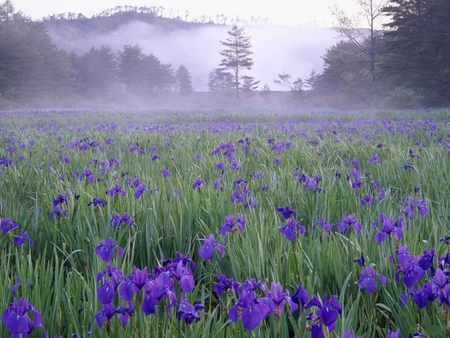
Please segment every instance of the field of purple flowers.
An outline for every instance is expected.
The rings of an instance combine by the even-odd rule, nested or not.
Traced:
[[[1,337],[227,337],[441,337],[450,335],[450,273],[450,113],[446,111],[410,112],[357,112],[277,113],[246,111],[161,111],[117,112],[51,111],[43,112],[0,112],[0,285]]]

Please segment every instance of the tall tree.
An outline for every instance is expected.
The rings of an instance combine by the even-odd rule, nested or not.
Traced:
[[[225,48],[218,53],[224,57],[221,61],[220,65],[223,70],[229,70],[232,76],[236,99],[239,99],[239,93],[241,89],[242,75],[242,71],[246,69],[250,70],[254,63],[251,57],[252,53],[251,48],[250,37],[246,36],[243,28],[239,28],[235,25],[227,32],[229,36],[225,41],[219,41]]]
[[[130,93],[137,93],[142,87],[144,80],[145,75],[144,68],[144,61],[145,55],[143,52],[141,47],[138,44],[132,45],[129,44],[124,46],[122,50],[118,52],[117,61],[118,59],[118,71],[119,77],[122,82],[126,84],[127,90]]]
[[[351,16],[336,5],[331,10],[332,15],[334,16],[338,24],[337,31],[340,35],[346,38],[368,57],[369,63],[370,75],[373,83],[376,81],[376,64],[377,50],[376,45],[377,41],[381,36],[380,30],[382,27],[381,23],[382,15],[382,11],[388,0],[357,0],[358,7],[358,12],[355,16]],[[361,18],[365,18],[369,33],[368,36],[365,31],[362,29]]]
[[[414,92],[414,95],[423,97],[422,105],[431,106],[445,106],[450,105],[450,1],[446,0],[391,0],[384,11],[392,20],[386,24],[386,29],[384,34],[386,42],[386,52],[383,67],[387,77],[393,87],[401,86],[406,89]]]
[[[192,82],[192,78],[190,73],[186,66],[182,64],[178,68],[175,73],[177,90],[182,93],[188,93],[193,92]]]
[[[281,73],[283,74],[278,74],[278,79],[274,79],[274,83],[283,87],[289,88],[291,92],[292,96],[292,100],[294,104],[299,102],[303,93],[303,80],[300,78],[295,79],[297,80],[292,81],[292,75],[288,73]]]
[[[83,93],[90,96],[103,95],[107,94],[112,84],[116,82],[117,66],[114,53],[108,45],[104,45],[99,48],[92,47],[89,52],[81,56],[73,66],[75,71],[77,72],[77,78],[81,83],[83,87],[82,89]]]

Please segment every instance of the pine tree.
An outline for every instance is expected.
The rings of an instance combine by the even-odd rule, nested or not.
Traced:
[[[220,65],[223,70],[230,70],[233,80],[233,84],[236,96],[236,99],[239,99],[239,93],[241,89],[241,82],[243,78],[241,74],[244,69],[250,70],[254,63],[251,57],[252,53],[251,48],[250,37],[246,36],[243,28],[239,28],[233,25],[232,29],[227,32],[229,36],[225,41],[219,41],[225,48],[218,53],[224,57],[221,61]]]
[[[186,66],[182,64],[178,68],[175,74],[177,85],[177,90],[181,93],[188,93],[193,92],[192,82],[192,78],[190,73]]]

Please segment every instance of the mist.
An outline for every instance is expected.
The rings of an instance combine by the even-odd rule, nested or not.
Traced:
[[[221,58],[219,51],[224,47],[219,43],[228,37],[227,32],[231,26],[213,25],[204,25],[186,30],[179,29],[170,31],[159,26],[145,23],[141,21],[135,21],[120,26],[114,31],[107,34],[99,34],[73,35],[66,39],[60,39],[61,32],[57,32],[49,28],[48,32],[55,44],[69,52],[74,52],[79,55],[86,53],[93,47],[108,45],[115,51],[121,50],[125,44],[138,44],[146,55],[152,53],[164,63],[169,63],[176,69],[179,65],[184,64],[192,75],[192,83],[195,91],[207,91],[208,76],[211,69],[218,68]],[[284,26],[246,26],[245,30],[246,36],[250,37],[252,48],[254,65],[250,71],[243,71],[243,75],[253,76],[256,80],[260,80],[259,90],[266,84],[273,90],[285,90],[285,88],[276,85],[273,81],[278,78],[278,73],[290,73],[293,79],[300,78],[305,79],[313,69],[320,74],[324,65],[321,57],[326,53],[326,49],[336,43],[337,32],[330,28],[312,28]]]

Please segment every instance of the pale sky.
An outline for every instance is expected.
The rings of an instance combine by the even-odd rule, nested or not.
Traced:
[[[14,7],[34,19],[39,19],[45,16],[69,12],[80,13],[88,17],[119,5],[148,6],[161,6],[165,8],[164,16],[169,16],[171,9],[174,16],[178,15],[184,19],[188,10],[190,18],[199,18],[203,15],[212,16],[214,20],[217,15],[223,14],[229,18],[234,18],[238,15],[241,20],[250,21],[251,17],[267,18],[271,24],[296,26],[301,25],[311,24],[323,27],[331,27],[334,21],[330,14],[329,8],[337,2],[340,6],[348,9],[355,8],[357,0],[315,0],[311,1],[281,0],[270,1],[256,0],[228,0],[224,1],[206,0],[130,0],[126,1],[122,0],[12,0]]]

